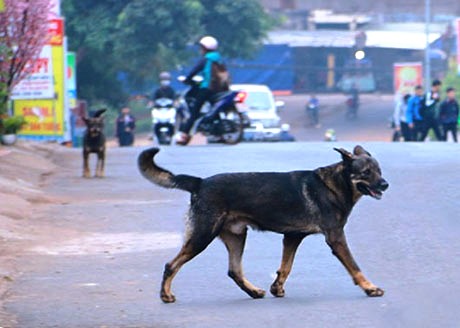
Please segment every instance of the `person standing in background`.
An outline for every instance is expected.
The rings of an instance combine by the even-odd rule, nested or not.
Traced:
[[[130,112],[130,108],[126,106],[122,108],[120,115],[116,118],[115,134],[118,139],[119,145],[120,147],[127,146],[132,146],[134,142],[134,135],[135,125],[136,121],[134,116]]]
[[[437,140],[439,141],[443,141],[443,134],[441,133],[439,119],[440,89],[442,84],[440,80],[434,80],[432,84],[431,90],[425,94],[421,104],[420,113],[423,119],[423,129],[418,141],[424,141],[426,138],[430,129],[432,129],[434,133]]]
[[[406,110],[406,122],[410,130],[410,141],[419,141],[420,137],[419,137],[423,131],[423,123],[424,125],[423,119],[420,113],[420,110],[422,106],[423,96],[423,89],[421,85],[417,85],[415,88],[415,94],[409,98]]]
[[[306,107],[310,122],[311,125],[317,128],[320,128],[321,126],[319,123],[319,101],[317,97],[313,94],[312,93]]]
[[[443,140],[447,142],[447,132],[451,131],[454,142],[457,142],[457,127],[459,115],[459,105],[455,97],[455,89],[451,87],[446,89],[447,97],[440,105],[439,119],[443,129]]]
[[[411,98],[410,94],[405,94],[402,99],[398,100],[393,115],[394,128],[393,141],[399,141],[401,134],[405,142],[406,141],[411,141],[412,139],[411,135],[411,131],[407,123],[406,114],[409,99]]]

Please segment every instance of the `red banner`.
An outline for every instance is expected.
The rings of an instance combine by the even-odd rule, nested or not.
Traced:
[[[408,94],[412,94],[416,85],[422,85],[423,77],[423,66],[421,62],[409,62],[407,63],[394,63],[394,89],[395,93],[401,95]]]
[[[61,46],[63,45],[64,33],[64,22],[62,18],[55,18],[49,20],[49,25],[48,32],[50,37],[49,44],[53,46]]]

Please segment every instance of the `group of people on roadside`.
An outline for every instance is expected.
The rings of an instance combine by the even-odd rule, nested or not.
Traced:
[[[406,94],[397,102],[393,117],[394,128],[393,141],[398,141],[402,137],[404,141],[424,141],[431,129],[437,141],[447,141],[449,131],[451,132],[453,141],[457,143],[457,128],[459,116],[459,105],[456,99],[455,89],[451,86],[446,89],[446,96],[444,100],[441,100],[441,90],[442,84],[440,80],[433,80],[430,91],[424,92],[423,87],[419,85],[415,86],[414,95]]]

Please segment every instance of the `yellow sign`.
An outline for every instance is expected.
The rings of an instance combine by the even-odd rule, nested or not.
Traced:
[[[13,105],[14,115],[23,115],[27,121],[27,125],[21,130],[20,135],[25,136],[55,136],[62,137],[64,134],[65,93],[64,82],[65,75],[64,74],[64,50],[63,46],[52,46],[51,50],[52,54],[54,85],[54,99],[15,100]]]
[[[5,10],[5,5],[4,0],[0,0],[0,12],[4,12]]]

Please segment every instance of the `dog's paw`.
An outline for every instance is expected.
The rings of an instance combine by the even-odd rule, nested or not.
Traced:
[[[257,299],[262,298],[264,297],[266,292],[264,290],[260,289],[255,289],[248,292],[248,293],[252,298]]]
[[[83,178],[91,178],[91,176],[89,172],[84,172],[83,174]]]
[[[271,294],[276,297],[284,297],[285,295],[285,291],[283,287],[277,284],[272,284],[271,288],[270,289]]]
[[[162,292],[160,296],[162,301],[165,303],[174,303],[176,300],[175,296],[172,294],[167,294]]]
[[[372,297],[380,297],[384,295],[384,290],[381,289],[377,287],[374,288],[366,289],[365,290],[367,296]]]

